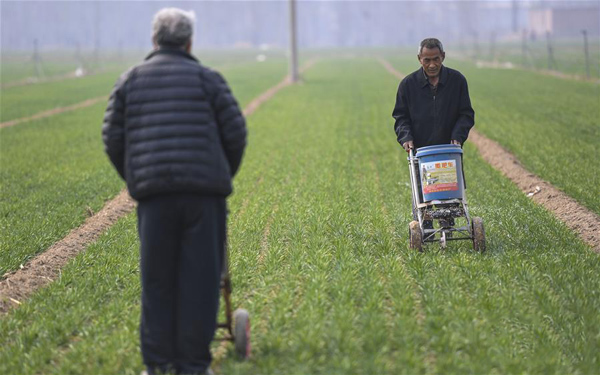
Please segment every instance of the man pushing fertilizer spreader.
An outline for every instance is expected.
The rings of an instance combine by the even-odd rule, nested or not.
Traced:
[[[415,182],[412,191],[418,193],[416,199],[413,193],[413,219],[419,221],[424,242],[432,241],[436,234],[440,234],[444,247],[446,239],[461,231],[453,229],[455,217],[466,217],[468,226],[473,225],[466,211],[466,202],[463,209],[461,199],[464,199],[464,178],[462,174],[462,146],[467,139],[470,130],[474,124],[474,111],[471,105],[466,78],[459,72],[444,65],[445,53],[442,43],[436,38],[427,38],[420,43],[417,55],[421,68],[407,76],[400,83],[392,116],[395,120],[394,126],[398,141],[409,154],[412,160],[414,149],[421,149],[421,155],[429,157],[426,162],[419,160],[414,174],[421,177],[413,180],[411,171],[411,183]],[[445,209],[459,207],[460,212],[447,215],[433,214],[431,209],[420,215],[417,204],[433,206],[431,202],[447,203]],[[437,219],[445,231],[433,230],[433,219]],[[446,149],[422,149],[428,146],[439,146],[447,145]],[[452,198],[457,198],[456,202],[450,204]]]
[[[458,71],[444,66],[445,53],[441,42],[434,38],[423,39],[420,44],[417,57],[422,67],[404,78],[400,84],[398,89],[395,107],[392,115],[395,120],[395,130],[398,141],[407,152],[412,148],[451,143],[461,145],[466,141],[470,130],[474,124],[474,111],[471,105],[466,78]]]

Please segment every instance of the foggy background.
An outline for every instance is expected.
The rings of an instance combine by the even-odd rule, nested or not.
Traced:
[[[581,30],[585,28],[590,36],[598,36],[600,13],[598,0],[578,1],[488,1],[297,1],[298,44],[300,48],[387,46],[416,46],[422,38],[436,36],[446,44],[471,45],[493,41],[518,41],[525,35],[533,40],[546,37],[546,32],[553,37],[570,38],[581,37]],[[147,50],[151,48],[151,18],[157,10],[169,6],[195,11],[197,19],[193,48],[238,47],[254,47],[268,45],[275,48],[287,48],[289,39],[288,20],[288,1],[197,1],[189,2],[139,1],[9,1],[2,0],[0,4],[1,20],[1,51],[31,51],[36,39],[40,50]]]

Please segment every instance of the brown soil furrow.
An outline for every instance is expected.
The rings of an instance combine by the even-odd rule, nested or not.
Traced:
[[[538,69],[525,67],[521,65],[508,62],[488,61],[473,59],[463,55],[452,55],[453,58],[460,61],[474,63],[479,68],[518,70],[531,72],[547,76],[551,76],[562,79],[570,80],[591,82],[596,84],[600,84],[600,79],[574,74],[570,74],[548,69]]]
[[[318,58],[314,57],[310,59],[309,59],[304,65],[300,67],[299,72],[301,74],[305,72],[309,69],[313,67],[314,65],[318,60]]]
[[[36,290],[50,283],[60,275],[60,269],[72,258],[94,241],[107,229],[121,217],[133,210],[135,204],[126,191],[122,191],[117,197],[107,203],[101,211],[87,219],[83,225],[73,230],[64,238],[53,245],[43,253],[37,256],[21,269],[4,276],[4,280],[0,281],[0,313],[6,313],[10,307],[19,304]]]
[[[393,67],[388,61],[381,57],[376,58],[384,67],[389,73],[395,76],[395,77],[399,79],[402,79],[406,76],[401,73],[393,68]]]
[[[470,133],[469,140],[475,144],[484,160],[502,173],[517,185],[520,189],[537,203],[543,206],[550,211],[560,220],[579,235],[595,251],[600,252],[600,217],[583,206],[566,194],[547,182],[525,169],[514,155],[504,149],[496,142],[486,137],[473,129]],[[382,58],[378,58],[379,62],[392,74],[397,77],[402,77],[401,73],[397,72],[389,63]]]
[[[259,96],[250,102],[243,112],[245,117],[251,114],[264,102],[269,99],[276,93],[283,88],[291,84],[290,76],[286,76],[284,79],[275,86],[269,89]],[[256,182],[255,187],[250,193],[248,197],[243,200],[241,208],[237,215],[239,217],[243,215],[249,203],[250,196],[257,190],[258,186],[263,182],[264,178],[261,176]],[[302,73],[312,67],[316,62],[318,58],[313,58],[308,61],[301,67],[299,72]]]
[[[11,120],[0,123],[0,128],[10,127],[21,123],[48,117],[58,114],[90,106],[102,101],[108,100],[107,96],[100,97],[89,99],[79,103],[74,104],[70,106],[54,108],[54,109],[38,113],[34,115]],[[243,110],[243,114],[247,116],[254,112],[263,102],[270,99],[278,91],[292,83],[287,75],[284,79],[275,86],[270,88],[259,96],[250,102],[247,107]],[[306,63],[300,70],[301,73],[313,66],[317,59],[313,58]]]
[[[70,106],[55,108],[54,109],[38,113],[34,115],[27,117],[20,118],[0,123],[0,128],[10,127],[24,122],[35,120],[48,117],[65,112],[71,111],[82,108],[88,107],[95,104],[99,102],[109,100],[105,95],[101,97],[93,98]]]
[[[483,159],[510,179],[525,193],[537,203],[542,205],[554,214],[596,251],[600,253],[600,217],[581,205],[571,197],[527,170],[522,166],[516,157],[504,149],[496,142],[487,138],[475,130],[471,130],[470,139],[478,149]]]
[[[244,116],[248,116],[258,109],[262,103],[268,100],[279,91],[284,88],[292,84],[290,77],[291,76],[287,76],[276,85],[270,88],[256,98],[251,101],[243,111]],[[300,69],[300,73],[304,72],[315,64],[317,58],[313,58],[305,63],[303,67]]]
[[[244,116],[248,116],[254,112],[259,108],[261,104],[268,100],[279,91],[283,88],[291,84],[291,80],[287,77],[280,82],[276,85],[270,88],[264,92],[256,98],[251,101],[243,111]]]
[[[5,275],[0,278],[0,314],[4,314],[11,308],[19,305],[38,289],[50,283],[59,277],[61,268],[71,259],[93,242],[107,229],[119,219],[133,210],[136,203],[130,198],[128,192],[124,191],[107,203],[101,211],[87,219],[83,225],[73,230],[64,238],[30,261],[21,269]],[[94,104],[101,100],[107,100],[107,96],[93,99],[68,107],[59,108],[38,114],[26,119],[12,120],[13,124],[1,123],[1,127],[15,125],[20,122],[50,116],[64,111],[77,109]],[[269,89],[254,100],[242,111],[246,117],[254,112],[263,102],[269,99],[279,90],[288,85],[289,80],[287,77],[275,87]],[[314,64],[315,58],[306,63],[301,71],[305,71]]]
[[[24,86],[45,83],[64,81],[64,80],[81,78],[94,75],[99,74],[104,72],[104,69],[78,75],[74,71],[66,74],[54,76],[46,78],[38,79],[34,77],[30,77],[22,80],[10,82],[2,85],[1,86],[2,89],[6,89],[14,87]]]

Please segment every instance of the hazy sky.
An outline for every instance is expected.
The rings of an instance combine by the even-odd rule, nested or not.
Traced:
[[[164,7],[173,6],[196,11],[197,21],[194,43],[196,47],[270,44],[286,48],[288,41],[288,1],[192,1],[182,2],[148,1],[11,1],[1,0],[1,36],[2,50],[31,50],[36,38],[41,49],[75,49],[78,45],[83,49],[150,49],[151,20],[154,13]],[[543,1],[481,0],[475,1],[298,1],[297,11],[299,43],[301,47],[360,46],[384,46],[413,45],[425,37],[438,36],[448,43],[473,39],[488,40],[494,34],[499,37],[527,27],[528,9],[533,7],[561,5],[561,2]],[[585,5],[599,4],[597,0],[579,2]]]

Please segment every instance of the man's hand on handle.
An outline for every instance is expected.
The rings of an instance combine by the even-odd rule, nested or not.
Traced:
[[[460,141],[455,140],[451,140],[451,144],[461,146],[461,145]]]

